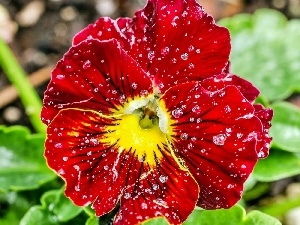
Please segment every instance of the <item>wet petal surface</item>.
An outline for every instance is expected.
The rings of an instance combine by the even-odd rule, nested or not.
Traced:
[[[125,106],[130,100],[143,97],[152,93],[153,91],[151,80],[148,77],[138,66],[134,60],[123,51],[115,40],[101,42],[97,40],[86,40],[69,50],[53,71],[51,80],[45,93],[44,102],[44,106],[42,112],[42,119],[44,123],[49,124],[55,115],[63,108],[73,108],[88,109],[97,111],[107,115],[117,111]]]
[[[148,2],[144,9],[136,13],[132,23],[132,34],[135,38],[132,48],[128,50],[129,54],[139,62],[142,67],[155,77],[155,81],[162,93],[172,86],[183,82],[202,79],[217,74],[221,73],[228,61],[230,49],[230,39],[228,30],[222,27],[218,27],[211,16],[207,15],[196,1],[192,0],[183,1],[179,0],[167,1],[169,0],[153,0]]]
[[[187,81],[203,79],[222,72],[223,68],[227,65],[230,49],[230,40],[229,33],[227,29],[216,25],[212,17],[204,12],[201,6],[194,0],[175,0],[171,1],[163,0],[150,0],[144,8],[136,13],[132,21],[129,19],[125,19],[117,21],[102,18],[93,25],[89,26],[74,38],[74,45],[85,39],[90,38],[105,40],[113,38],[117,39],[126,52],[139,63],[139,65],[153,77],[155,77],[155,82],[162,93],[172,86]]]
[[[262,132],[258,137],[257,150],[259,159],[260,158],[266,158],[269,154],[270,142],[271,144],[272,139],[269,135],[269,130],[271,126],[271,120],[273,116],[273,110],[271,109],[265,109],[262,105],[258,104],[256,104],[254,105],[255,109],[255,114],[260,120],[262,122],[263,128]]]
[[[168,151],[161,149],[164,156],[160,163],[153,169],[147,168],[149,169],[144,168],[144,172],[139,181],[134,185],[128,188],[123,196],[122,195],[120,209],[115,219],[115,224],[120,225],[138,224],[141,222],[154,217],[160,217],[164,216],[171,224],[182,224],[194,208],[199,196],[199,188],[195,180],[186,169],[178,165],[177,163]]]
[[[231,85],[236,86],[243,95],[248,101],[252,102],[256,99],[259,94],[259,90],[255,87],[249,82],[235,75],[228,73],[223,73],[214,77],[208,78],[202,81],[201,82],[201,86],[210,91],[216,91],[222,89],[227,86]]]
[[[199,83],[188,83],[176,86],[167,91],[161,99],[161,105],[169,111],[170,118],[169,123],[169,139],[175,151],[177,156],[183,160],[185,164],[197,181],[201,189],[198,205],[207,209],[222,208],[226,208],[230,207],[240,199],[243,188],[243,184],[251,172],[257,160],[256,146],[257,140],[257,136],[262,130],[262,126],[260,120],[254,116],[254,108],[243,96],[237,88],[233,86],[229,86],[221,90],[214,92],[209,92],[201,87]],[[182,96],[180,93],[186,93]]]
[[[120,212],[116,218],[116,224],[130,224],[140,222],[152,217],[165,216],[170,222],[178,224],[185,220],[196,204],[199,194],[199,188],[194,179],[185,168],[178,164],[171,154],[164,135],[155,137],[156,130],[152,135],[142,136],[133,144],[130,137],[135,133],[130,133],[129,126],[133,129],[135,125],[129,123],[127,119],[134,121],[135,115],[126,115],[115,117],[105,117],[96,112],[76,109],[63,109],[48,126],[45,155],[48,165],[58,173],[66,182],[66,194],[76,204],[82,206],[92,203],[98,217],[111,211],[121,198]],[[127,146],[127,141],[132,147]],[[179,208],[184,205],[184,209]]]

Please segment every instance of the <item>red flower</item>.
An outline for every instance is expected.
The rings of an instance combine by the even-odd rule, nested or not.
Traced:
[[[271,139],[268,135],[272,111],[252,103],[260,92],[248,82],[229,73],[227,64],[230,51],[230,39],[227,29],[217,26],[211,16],[207,15],[195,0],[149,0],[146,7],[137,13],[133,19],[121,18],[115,21],[108,18],[101,18],[75,36],[73,46],[58,63],[52,74],[52,79],[45,94],[42,120],[48,125],[45,155],[49,166],[57,172],[66,182],[66,195],[76,204],[82,206],[92,203],[98,217],[108,213],[120,202],[120,208],[113,224],[136,224],[153,217],[164,216],[172,224],[181,224],[197,205],[206,209],[229,208],[240,199],[244,183],[259,158],[267,156]]]

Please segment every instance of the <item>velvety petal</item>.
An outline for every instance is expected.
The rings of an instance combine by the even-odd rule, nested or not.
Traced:
[[[235,86],[228,86],[223,89],[213,92],[209,92],[197,83],[185,83],[172,88],[163,95],[160,101],[160,105],[164,108],[168,110],[170,116],[168,133],[170,141],[175,150],[177,156],[182,159],[200,186],[200,197],[198,203],[199,206],[207,209],[224,208],[232,207],[241,197],[244,182],[252,171],[254,166],[258,159],[256,151],[257,136],[262,130],[262,126],[260,121],[254,114],[254,107],[244,97]]]
[[[155,82],[163,92],[174,85],[184,82],[206,78],[213,75],[221,73],[228,61],[230,49],[230,37],[227,29],[216,25],[212,17],[204,12],[202,7],[198,4],[196,0],[150,0],[144,9],[136,13],[132,23],[132,34],[136,39],[130,50],[127,50],[131,56],[137,60],[144,69],[150,72],[150,74],[155,76]]]
[[[84,41],[88,39],[97,39],[101,41],[104,41],[114,39],[118,40],[121,44],[121,46],[124,42],[127,43],[127,38],[124,36],[123,31],[131,22],[131,18],[120,18],[116,20],[112,20],[111,18],[105,17],[101,17],[93,24],[88,25],[88,26],[77,34],[75,36],[73,39],[73,45],[76,45],[83,41]]]
[[[69,50],[61,61],[59,61],[52,73],[52,77],[44,96],[44,102],[42,112],[42,119],[44,123],[49,124],[55,115],[63,108],[75,108],[95,110],[104,114],[110,114],[117,111],[127,103],[129,99],[139,98],[152,93],[153,90],[151,81],[148,77],[139,67],[134,60],[123,51],[115,40],[101,42],[97,40],[90,39],[82,42]]]
[[[210,91],[214,91],[222,89],[227,86],[232,85],[236,86],[248,101],[252,102],[256,99],[259,94],[259,90],[246,80],[242,78],[232,74],[223,72],[225,73],[223,73],[218,75],[214,77],[208,78],[202,81],[201,82],[201,86]],[[225,70],[229,70],[226,67]]]
[[[162,161],[153,169],[148,168],[148,174],[143,177],[134,185],[127,189],[121,199],[120,210],[116,216],[114,224],[119,225],[123,225],[140,224],[141,222],[154,217],[164,217],[168,220],[170,224],[182,224],[193,210],[199,197],[199,187],[193,177],[182,166],[178,166],[178,164],[167,150],[162,149],[164,156]]]
[[[66,188],[65,193],[76,205],[83,206],[91,203],[96,200],[96,204],[101,203],[101,208],[97,207],[97,214],[102,215],[112,210],[118,201],[126,183],[134,183],[135,179],[134,170],[130,171],[132,176],[128,177],[128,172],[134,165],[135,161],[131,158],[126,160],[131,161],[131,163],[120,165],[125,159],[126,155],[119,154],[116,144],[106,143],[101,140],[105,138],[107,127],[113,127],[113,123],[117,118],[105,118],[96,112],[73,109],[66,109],[61,111],[48,126],[45,155],[49,167],[55,170],[66,182]]]
[[[254,107],[255,107],[255,111],[254,114],[259,118],[262,123],[263,127],[263,131],[262,132],[258,137],[257,150],[259,158],[266,158],[269,154],[270,142],[271,144],[272,139],[269,135],[269,130],[271,126],[271,120],[273,116],[273,110],[271,109],[265,109],[262,105],[258,104],[255,104]]]
[[[201,6],[194,0],[175,0],[171,1],[167,0],[149,0],[145,8],[136,13],[132,21],[126,19],[115,21],[105,18],[99,19],[94,25],[90,25],[74,38],[74,45],[86,39],[91,38],[102,40],[114,38],[120,42],[122,47],[127,53],[139,63],[142,68],[155,78],[155,82],[162,92],[175,84],[193,80],[203,79],[222,72],[223,68],[227,65],[230,49],[230,37],[227,29],[216,25],[212,17],[204,12]]]

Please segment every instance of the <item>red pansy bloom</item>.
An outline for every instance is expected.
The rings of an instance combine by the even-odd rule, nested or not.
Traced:
[[[228,59],[230,51],[230,38],[227,29],[217,26],[211,16],[207,15],[195,0],[149,0],[145,8],[138,12],[133,19],[123,18],[116,20],[101,18],[75,36],[73,46],[58,63],[52,73],[52,78],[45,95],[42,116],[44,123],[48,125],[45,155],[49,166],[59,174],[66,182],[66,195],[78,206],[93,204],[97,217],[106,214],[120,204],[120,208],[114,220],[114,224],[136,224],[154,217],[163,216],[172,224],[181,224],[197,205],[206,209],[229,208],[240,199],[244,183],[259,158],[266,157],[271,139],[268,135],[272,111],[252,103],[259,93],[252,84],[230,73],[228,67]]]

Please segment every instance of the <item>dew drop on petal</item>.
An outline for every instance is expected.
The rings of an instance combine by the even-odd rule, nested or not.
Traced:
[[[189,56],[188,53],[183,53],[181,56],[181,57],[183,60],[187,60]]]
[[[80,167],[78,165],[74,165],[73,168],[78,171],[80,170]]]
[[[194,50],[194,46],[192,45],[190,45],[188,49],[189,53],[190,52]]]
[[[177,61],[177,59],[176,58],[172,58],[171,60],[173,64],[174,62],[174,65]]]
[[[159,189],[159,185],[155,184],[152,186],[153,190],[158,190]]]
[[[226,135],[224,134],[218,134],[220,135],[213,136],[213,140],[214,144],[219,145],[224,145],[226,139]]]
[[[174,118],[178,118],[182,116],[183,115],[183,111],[179,108],[174,109],[172,112],[172,116],[173,114]]]
[[[188,65],[189,69],[193,69],[195,67],[193,63],[189,63],[189,67]]]
[[[73,71],[73,67],[69,65],[66,65],[65,68],[67,72],[72,72]]]
[[[90,68],[91,66],[91,61],[90,60],[86,60],[83,65],[83,69],[86,70]]]
[[[159,178],[159,179],[161,183],[165,183],[167,181],[168,177],[163,175],[162,174]]]
[[[125,193],[124,196],[125,199],[129,199],[131,196],[131,194],[129,193]]]
[[[169,53],[169,50],[170,52],[169,47],[165,47],[161,49],[161,53],[164,57],[165,56]]]
[[[56,78],[60,80],[64,79],[65,77],[66,76],[62,74],[58,74],[57,76],[56,74]]]
[[[180,136],[181,140],[187,140],[188,138],[188,134],[186,133],[182,133]]]
[[[154,51],[149,51],[148,54],[148,58],[149,60],[153,60],[155,56],[155,55]]]
[[[227,113],[231,112],[231,109],[228,104],[227,106],[226,104],[225,109],[226,114]]]
[[[137,87],[137,83],[133,82],[131,85],[133,89],[136,89]]]
[[[200,54],[199,53],[202,51],[200,49],[196,49],[196,53]]]
[[[57,143],[53,146],[56,148],[62,148],[63,147],[62,143]]]
[[[63,157],[63,161],[67,161],[68,159],[68,157]]]
[[[148,207],[148,205],[147,204],[143,202],[142,204],[141,202],[141,208],[143,209],[147,209]]]
[[[192,108],[192,112],[196,113],[200,113],[201,110],[200,109],[199,105],[196,105]]]
[[[147,90],[141,90],[140,93],[140,95],[145,97],[146,96],[149,94]]]

